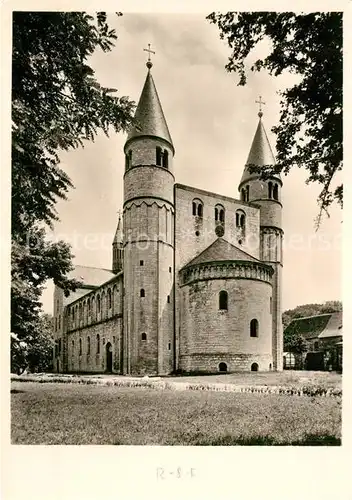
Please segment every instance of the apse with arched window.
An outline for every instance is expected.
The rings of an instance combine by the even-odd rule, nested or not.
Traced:
[[[228,310],[228,295],[227,291],[222,290],[219,294],[219,310],[226,311]]]
[[[256,319],[252,319],[250,323],[250,337],[258,337],[259,331],[259,327],[258,320]]]

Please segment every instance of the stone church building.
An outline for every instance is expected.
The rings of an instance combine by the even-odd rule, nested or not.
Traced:
[[[175,183],[174,147],[151,72],[152,63],[147,61],[148,72],[136,111],[137,126],[130,130],[124,148],[125,159],[123,220],[119,219],[112,247],[111,270],[77,266],[71,275],[81,281],[80,287],[67,298],[57,286],[54,292],[54,322],[55,336],[54,369],[58,372],[87,372],[141,375],[163,375],[178,372],[217,372],[282,370],[283,338],[281,318],[282,272],[282,225],[281,178],[276,176],[264,181],[248,165],[272,165],[275,161],[264,127],[260,110],[259,121],[238,188],[239,197],[230,197]]]

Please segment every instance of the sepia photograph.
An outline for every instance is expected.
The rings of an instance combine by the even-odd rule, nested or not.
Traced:
[[[343,12],[210,11],[202,13],[59,11],[17,11],[12,12],[11,149],[11,310],[10,315],[11,441],[13,445],[205,446],[209,447],[260,446],[342,446],[343,313],[342,298],[342,139]],[[194,470],[190,467],[182,471],[191,478]]]

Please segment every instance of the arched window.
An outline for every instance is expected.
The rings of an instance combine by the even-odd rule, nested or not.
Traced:
[[[245,212],[241,210],[237,210],[236,213],[236,227],[239,228],[245,228],[246,217]]]
[[[269,371],[273,370],[272,369],[272,365],[270,362],[269,367]]]
[[[129,156],[129,167],[133,166],[132,165],[132,150],[129,150],[128,154]]]
[[[102,316],[105,315],[106,311],[106,293],[103,291],[102,290],[101,297],[101,308]]]
[[[272,314],[272,297],[270,297],[270,305],[269,306],[270,314]]]
[[[88,336],[87,339],[87,355],[90,355],[91,344],[90,343],[90,336]]]
[[[317,341],[315,342],[314,343],[314,351],[318,351],[319,349],[319,342]]]
[[[74,355],[74,349],[75,345],[74,340],[72,340],[72,355]]]
[[[278,200],[278,184],[275,184],[273,188],[273,198],[276,200]]]
[[[168,169],[168,151],[166,150],[164,150],[162,160],[162,166],[167,169]]]
[[[272,182],[269,182],[268,185],[268,198],[271,199],[273,195],[273,186]]]
[[[252,319],[250,323],[250,337],[258,337],[258,333],[259,327],[257,319]]]
[[[219,296],[219,310],[228,310],[228,293],[225,291],[220,291]]]
[[[145,291],[146,290],[142,289],[140,291],[140,297],[145,297]]]
[[[96,298],[97,309],[97,313],[100,313],[101,309],[101,301],[99,293]]]
[[[108,289],[107,293],[108,309],[111,309],[112,305],[112,302],[111,291],[112,290]]]
[[[223,224],[224,224],[225,220],[225,211],[224,207],[220,204],[217,204],[215,207],[215,222],[219,222]]]
[[[258,371],[259,367],[257,363],[253,363],[251,366],[251,371]]]
[[[79,342],[79,354],[81,357],[82,353],[82,340],[80,337]]]
[[[141,335],[141,339],[142,341],[146,341],[147,340],[147,336],[146,333],[142,333]]]
[[[202,201],[198,199],[194,199],[192,202],[192,215],[201,218],[203,217],[203,203]]]
[[[89,317],[91,314],[91,302],[89,297],[87,300],[87,313]]]
[[[227,372],[227,364],[223,362],[222,361],[219,365],[219,371],[224,373]]]
[[[91,299],[91,313],[94,318],[94,316],[95,310],[94,312],[95,304],[95,300],[94,295]]]
[[[83,304],[79,303],[79,313],[78,318],[80,322],[82,318],[82,305]]]
[[[96,353],[99,354],[100,352],[100,336],[98,333],[96,336],[96,344],[97,342]]]
[[[249,202],[249,185],[247,185],[246,188],[246,201]]]
[[[75,316],[75,314],[74,307],[72,307],[72,312],[71,310],[72,314],[72,319],[74,322]]]
[[[246,193],[244,188],[242,188],[241,191],[241,199],[242,201],[246,201]]]
[[[162,150],[158,145],[156,148],[156,164],[157,166],[161,166],[162,162]]]

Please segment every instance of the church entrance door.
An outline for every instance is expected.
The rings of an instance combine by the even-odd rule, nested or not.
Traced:
[[[112,372],[113,362],[113,352],[112,346],[110,342],[109,341],[106,345],[106,371],[110,373]]]

